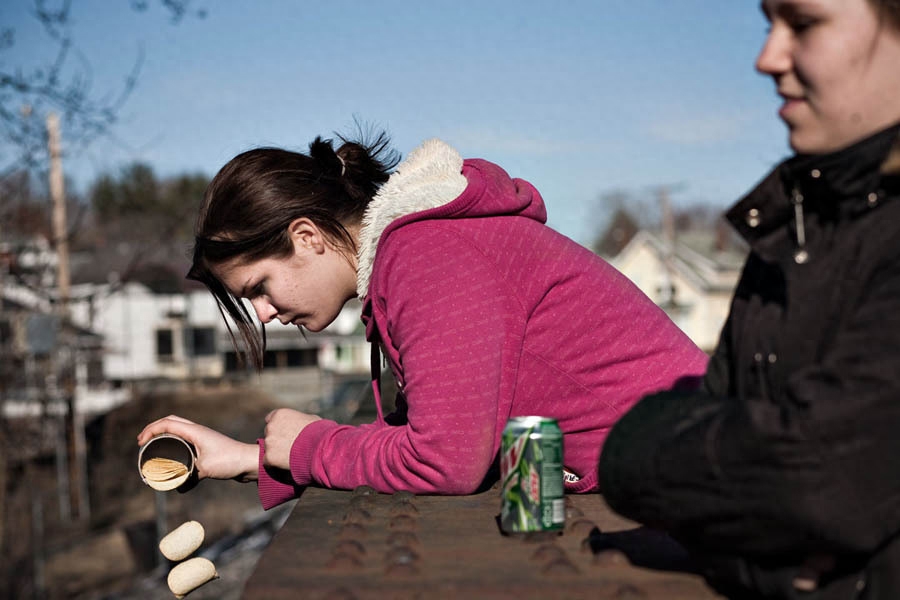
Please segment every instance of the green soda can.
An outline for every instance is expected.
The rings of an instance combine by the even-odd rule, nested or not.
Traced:
[[[518,533],[561,530],[565,522],[565,511],[563,473],[563,434],[555,419],[535,416],[510,418],[503,432],[500,462],[502,487],[501,518],[501,529],[506,533]]]

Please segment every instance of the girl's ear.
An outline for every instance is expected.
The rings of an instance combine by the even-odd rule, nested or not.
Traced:
[[[309,219],[304,217],[296,219],[289,224],[288,231],[293,243],[295,253],[299,253],[303,251],[307,252],[311,250],[318,254],[322,253],[325,248],[325,237],[319,228]]]

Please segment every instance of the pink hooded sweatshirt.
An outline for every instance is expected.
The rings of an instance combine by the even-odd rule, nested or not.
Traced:
[[[702,378],[708,358],[636,286],[595,254],[545,225],[546,210],[539,192],[526,181],[511,178],[498,166],[480,159],[463,160],[455,150],[439,140],[430,140],[411,153],[375,196],[364,217],[358,260],[358,288],[368,340],[384,354],[401,390],[395,414],[383,417],[379,388],[375,385],[378,419],[372,424],[353,427],[322,419],[307,426],[292,444],[290,475],[263,467],[264,444],[260,453],[259,496],[266,509],[297,496],[308,483],[347,490],[365,484],[383,492],[405,490],[418,494],[468,494],[480,487],[496,456],[505,424],[512,416],[539,415],[557,419],[564,434],[564,465],[581,479],[565,485],[568,493],[597,490],[597,464],[604,439],[615,421],[644,395]]]

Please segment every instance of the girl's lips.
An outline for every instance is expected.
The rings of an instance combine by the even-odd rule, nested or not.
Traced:
[[[779,110],[779,115],[782,119],[786,119],[789,114],[805,103],[805,100],[801,98],[791,97],[784,97],[784,102]]]

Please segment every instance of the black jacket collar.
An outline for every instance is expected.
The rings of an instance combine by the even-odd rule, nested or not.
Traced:
[[[726,213],[726,217],[745,238],[751,241],[782,225],[795,215],[790,195],[795,188],[803,194],[805,210],[814,211],[825,209],[836,210],[852,214],[868,210],[885,198],[887,188],[895,189],[900,179],[900,123],[839,151],[823,155],[796,155],[783,162]]]

